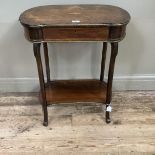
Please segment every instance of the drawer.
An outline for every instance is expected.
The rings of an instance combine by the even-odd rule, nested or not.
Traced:
[[[46,41],[104,41],[108,39],[109,29],[108,27],[97,27],[99,28],[93,27],[84,27],[66,28],[62,28],[56,27],[58,28],[48,27],[44,27],[42,31],[43,33],[43,40]]]

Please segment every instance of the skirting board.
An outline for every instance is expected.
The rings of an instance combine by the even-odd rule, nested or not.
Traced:
[[[155,75],[149,75],[139,76],[135,75],[137,76],[116,76],[114,77],[113,90],[115,91],[132,90],[155,90]],[[0,78],[0,91],[1,93],[8,92],[38,92],[39,90],[39,83],[38,78]]]

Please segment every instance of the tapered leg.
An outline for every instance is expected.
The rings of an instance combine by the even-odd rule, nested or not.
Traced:
[[[50,80],[50,71],[49,62],[48,49],[47,43],[43,43],[44,53],[45,61],[46,71],[47,81],[49,84]]]
[[[117,42],[115,43],[111,43],[111,53],[110,62],[109,69],[108,78],[107,89],[106,104],[106,122],[109,123],[111,122],[110,115],[110,107],[109,107],[111,103],[112,95],[112,87],[113,77],[114,71],[115,61],[118,51],[118,44]]]
[[[38,72],[40,84],[41,93],[42,101],[42,105],[44,116],[44,120],[43,125],[46,126],[48,125],[48,117],[47,106],[46,97],[45,86],[44,79],[43,70],[41,58],[40,51],[40,45],[42,44],[38,43],[34,43],[33,45],[34,55],[35,55],[38,69]]]
[[[102,56],[101,67],[100,80],[101,81],[105,80],[104,79],[104,75],[105,65],[106,56],[107,48],[107,42],[104,42],[103,45]]]

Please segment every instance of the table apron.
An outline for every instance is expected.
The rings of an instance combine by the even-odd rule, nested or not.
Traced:
[[[35,28],[31,27],[24,27],[25,29],[25,35],[28,40],[34,42],[41,42],[60,41],[118,41],[123,39],[125,35],[126,26],[124,26],[126,25],[122,26],[106,27],[107,26],[99,27],[68,27],[39,27]]]

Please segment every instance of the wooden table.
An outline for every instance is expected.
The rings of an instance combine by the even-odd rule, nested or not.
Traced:
[[[112,92],[112,85],[114,69],[115,59],[117,55],[118,51],[118,42],[122,40],[125,36],[126,32],[126,26],[130,20],[130,16],[128,12],[118,7],[107,5],[51,5],[47,6],[43,6],[37,7],[27,10],[21,14],[19,19],[24,28],[25,36],[27,39],[33,43],[33,48],[36,59],[37,64],[40,83],[42,104],[44,115],[44,120],[43,125],[46,126],[48,125],[48,117],[47,106],[53,103],[91,102],[98,102],[106,104],[106,122],[109,123],[110,121],[110,108]],[[71,42],[79,42],[86,41],[84,42],[95,41],[102,41],[103,43],[100,78],[91,80],[57,80],[51,81],[50,72],[47,42],[60,42],[58,41]],[[104,80],[104,73],[106,56],[107,46],[108,41],[111,45],[111,54],[109,67],[108,80],[107,84]],[[40,44],[43,44],[46,70],[46,75],[47,79],[45,83],[44,77],[40,49]]]

